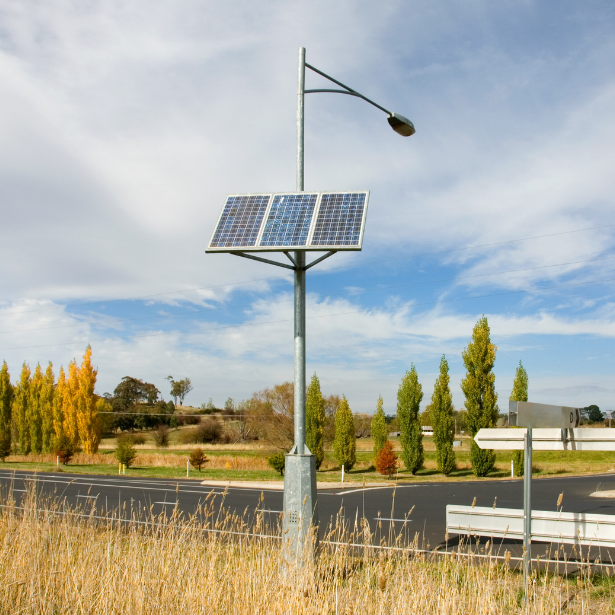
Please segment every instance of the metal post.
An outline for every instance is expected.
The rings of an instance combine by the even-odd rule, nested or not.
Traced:
[[[295,251],[294,302],[294,447],[286,457],[284,479],[284,493],[283,554],[287,572],[297,568],[313,557],[314,551],[310,548],[305,548],[312,532],[318,524],[315,456],[306,448],[306,411],[305,407],[306,387],[306,324],[305,313],[306,291],[305,252]],[[304,105],[305,83],[305,48],[299,48],[297,123],[297,174],[296,179],[297,191],[304,191]]]
[[[532,470],[532,428],[528,426],[524,441],[524,534],[523,545],[524,549],[523,570],[523,578],[524,598],[527,603],[528,596],[528,588],[531,563],[531,492]]]

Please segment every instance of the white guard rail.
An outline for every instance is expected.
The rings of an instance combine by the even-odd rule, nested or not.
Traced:
[[[543,511],[532,511],[532,528],[531,537],[533,541],[549,542],[606,547],[615,547],[615,516],[590,514]],[[504,537],[523,540],[523,509],[518,509],[446,505],[446,520],[447,532],[453,534],[476,535],[494,537]]]

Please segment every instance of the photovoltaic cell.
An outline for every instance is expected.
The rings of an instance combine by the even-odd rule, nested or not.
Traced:
[[[255,245],[271,195],[240,195],[238,196],[229,196],[226,203],[209,246],[215,248],[250,247]]]
[[[212,252],[251,251],[279,251],[300,249],[317,251],[328,250],[360,250],[362,242],[369,192],[306,192],[233,195],[228,196],[207,251]]]
[[[356,193],[323,193],[311,242],[312,246],[360,246],[361,232],[366,202],[366,192]]]
[[[259,246],[265,247],[282,246],[289,247],[306,245],[317,199],[318,193],[306,193],[302,194],[275,194],[266,222]]]

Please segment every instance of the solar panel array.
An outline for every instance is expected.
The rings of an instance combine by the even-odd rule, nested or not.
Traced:
[[[301,249],[308,250],[360,250],[362,242],[369,192],[313,192],[230,195],[222,211],[207,251],[275,251]]]

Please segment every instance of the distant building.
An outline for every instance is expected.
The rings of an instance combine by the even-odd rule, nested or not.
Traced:
[[[423,435],[428,435],[433,436],[433,427],[431,426],[422,426],[421,429]]]

